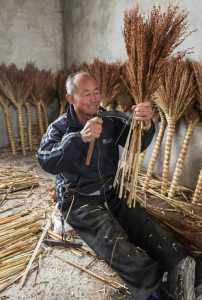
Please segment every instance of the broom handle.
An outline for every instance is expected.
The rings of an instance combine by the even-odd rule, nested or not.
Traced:
[[[87,155],[85,163],[86,166],[89,166],[91,162],[92,157],[95,145],[95,140],[96,139],[92,140],[89,144]]]

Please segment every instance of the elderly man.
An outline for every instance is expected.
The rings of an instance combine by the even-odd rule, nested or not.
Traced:
[[[168,270],[168,283],[169,299],[186,300],[195,300],[194,286],[195,262],[164,228],[156,222],[137,204],[135,208],[128,208],[125,201],[117,198],[112,186],[119,158],[118,145],[124,146],[128,133],[130,122],[129,118],[122,113],[107,114],[103,119],[96,117],[98,110],[105,111],[100,105],[100,92],[98,83],[87,72],[80,72],[69,77],[66,82],[67,96],[69,104],[68,111],[51,124],[43,138],[37,154],[41,167],[48,172],[56,175],[56,185],[57,199],[64,219],[78,232],[82,239],[122,277],[130,289],[132,299],[140,300],[153,299],[159,299],[157,293],[164,272]],[[142,137],[142,151],[150,144],[154,134],[154,125],[151,121],[153,114],[150,102],[146,102],[137,105],[133,110],[136,119],[143,121],[146,125]],[[89,142],[96,140],[95,147],[90,165],[85,165]]]

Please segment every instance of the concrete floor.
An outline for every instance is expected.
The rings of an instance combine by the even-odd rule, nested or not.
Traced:
[[[84,253],[79,254],[69,250],[57,249],[53,249],[49,247],[49,251],[47,253],[40,261],[40,265],[38,274],[36,278],[36,271],[29,276],[25,286],[21,289],[19,288],[19,284],[15,284],[0,294],[0,300],[10,299],[14,300],[18,299],[23,300],[46,300],[44,299],[55,300],[57,299],[62,300],[64,299],[69,300],[95,300],[111,299],[111,295],[115,292],[115,289],[97,279],[96,279],[72,266],[69,265],[56,258],[55,255],[61,258],[70,260],[79,264],[79,265],[86,266],[93,261],[93,265],[89,269],[99,275],[117,281],[121,282],[120,279],[104,262],[97,259]],[[34,155],[23,157],[20,155],[14,158],[5,154],[1,154],[0,159],[0,169],[10,166],[19,166],[31,173],[40,177],[40,187],[33,189],[32,195],[27,199],[23,199],[24,203],[23,208],[30,208],[36,212],[50,214],[52,207],[49,191],[54,185],[54,177],[42,171],[38,165]],[[13,207],[13,200],[8,200],[5,205],[8,207]]]

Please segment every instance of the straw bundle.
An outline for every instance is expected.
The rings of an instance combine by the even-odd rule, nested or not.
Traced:
[[[183,167],[185,162],[187,153],[188,153],[188,149],[193,133],[194,129],[198,123],[200,118],[198,113],[193,111],[193,112],[190,113],[190,112],[186,115],[187,123],[187,130],[185,135],[184,140],[181,146],[180,152],[177,160],[174,172],[171,183],[171,185],[168,192],[168,196],[169,198],[173,198],[175,194],[176,189],[183,171]]]
[[[110,107],[114,108],[113,105],[115,99],[120,92],[122,87],[121,85],[120,74],[120,63],[118,62],[112,63],[108,63],[104,61],[102,61],[96,58],[91,64],[83,64],[83,69],[89,72],[96,79],[100,86],[101,97],[102,105],[106,107],[110,106]]]
[[[147,172],[145,180],[143,187],[144,192],[145,191],[148,189],[149,183],[153,173],[154,167],[156,163],[160,151],[160,147],[163,139],[166,126],[166,120],[162,111],[159,108],[159,112],[160,118],[161,119],[158,133],[152,153],[151,158],[148,165]]]
[[[195,87],[193,77],[194,76],[192,70],[188,61],[184,61],[181,55],[177,56],[179,57],[174,58],[168,62],[165,71],[162,75],[160,79],[160,85],[157,93],[156,102],[160,107],[164,113],[168,124],[165,145],[164,160],[163,164],[161,193],[165,195],[167,193],[169,174],[169,166],[171,154],[172,142],[175,130],[176,123],[185,113],[190,108],[193,103],[195,95]]]
[[[36,176],[34,176],[19,168],[7,168],[1,170],[0,179],[0,205],[2,205],[8,197],[8,194],[18,191],[36,187],[39,185],[39,178]]]
[[[124,16],[124,36],[126,48],[128,56],[128,61],[126,69],[127,73],[127,80],[130,84],[128,87],[133,98],[135,104],[150,100],[152,96],[157,89],[158,85],[158,80],[162,74],[166,59],[183,40],[187,29],[187,24],[186,19],[188,15],[181,11],[176,7],[169,6],[166,12],[162,13],[159,8],[153,7],[149,17],[145,18],[140,14],[138,8],[132,9],[126,12]],[[130,183],[129,206],[132,206],[135,199],[136,191],[135,189],[136,185],[138,169],[138,158],[141,147],[141,132],[142,124],[139,122],[135,122],[133,117],[130,134],[128,138],[131,142],[126,143],[127,150],[126,151],[125,171],[119,169],[120,177],[128,177]],[[120,181],[124,182],[124,178]]]
[[[27,211],[23,213],[12,214],[8,216],[1,216],[0,219],[0,292],[8,287],[22,276],[29,260],[31,256],[37,242],[37,237],[40,230],[40,226],[39,222],[40,218],[32,215]],[[37,257],[35,261],[36,263]]]

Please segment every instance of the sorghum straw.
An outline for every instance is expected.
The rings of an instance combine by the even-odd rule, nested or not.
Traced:
[[[152,176],[154,168],[155,165],[160,151],[161,144],[163,139],[166,126],[166,120],[164,115],[162,111],[159,108],[159,113],[161,121],[160,120],[159,130],[157,135],[152,153],[151,158],[148,165],[147,170],[145,181],[143,186],[143,190],[146,191],[148,189],[150,180]]]
[[[175,196],[175,192],[181,176],[183,171],[183,167],[186,159],[186,157],[188,150],[189,144],[190,144],[194,129],[198,123],[200,118],[199,114],[197,112],[191,111],[191,114],[189,111],[187,115],[186,114],[187,124],[187,128],[186,132],[180,151],[176,164],[170,187],[168,192],[168,196],[169,198],[173,198]]]
[[[124,19],[124,30],[123,30],[126,48],[128,56],[128,62],[126,66],[127,80],[130,83],[128,87],[133,98],[135,104],[151,100],[151,97],[157,89],[158,85],[158,80],[162,73],[167,58],[173,51],[185,38],[187,27],[187,15],[184,11],[180,11],[178,7],[174,6],[169,6],[166,12],[162,13],[159,7],[153,7],[150,14],[147,18],[140,14],[139,9],[135,8],[125,12]],[[142,126],[139,121],[132,125],[135,130],[131,136],[131,140],[135,144],[139,143],[136,148],[136,152],[133,152],[133,159],[130,165],[125,164],[127,170],[124,174],[131,173],[131,175],[129,179],[131,187],[129,195],[129,206],[133,206],[135,199],[135,184],[132,182],[136,182],[139,167],[138,162],[139,151],[141,147],[141,130]],[[129,146],[127,156],[130,156],[130,151],[134,151],[134,147]],[[119,170],[118,169],[119,174],[125,171]]]
[[[163,166],[162,175],[162,180],[161,193],[165,195],[167,193],[169,176],[169,167],[171,155],[171,151],[173,138],[175,131],[176,122],[186,113],[191,106],[194,100],[195,96],[195,92],[194,75],[192,70],[188,61],[183,60],[183,57],[180,55],[175,58],[172,58],[167,64],[164,73],[161,75],[159,88],[157,92],[158,95],[155,100],[158,105],[164,113],[168,124],[165,145]]]

